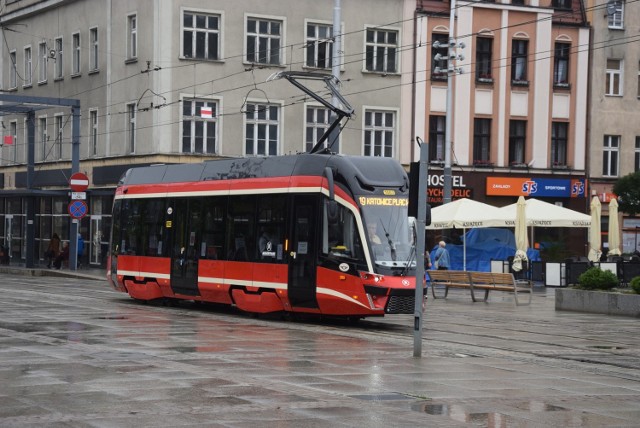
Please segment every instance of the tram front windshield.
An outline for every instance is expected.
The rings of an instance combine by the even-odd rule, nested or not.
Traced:
[[[391,268],[396,267],[415,267],[415,253],[413,248],[413,234],[409,227],[408,216],[408,199],[393,197],[362,197],[360,201],[365,225],[367,238],[374,262],[378,268],[385,267]]]

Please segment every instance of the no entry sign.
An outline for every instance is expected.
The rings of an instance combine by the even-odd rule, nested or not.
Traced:
[[[68,210],[69,214],[72,218],[80,219],[87,215],[88,211],[88,207],[85,201],[81,200],[75,200],[70,202],[68,206]]]
[[[78,172],[71,175],[69,182],[71,190],[75,192],[83,192],[87,190],[89,184],[89,180],[86,174]]]

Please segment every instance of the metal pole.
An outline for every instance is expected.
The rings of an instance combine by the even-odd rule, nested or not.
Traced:
[[[340,58],[341,52],[341,0],[334,0],[332,37],[333,35],[332,54],[332,75],[337,79],[336,88],[339,89],[339,83],[341,64]],[[339,129],[337,127],[331,131],[328,141],[328,147],[331,147],[337,141],[339,134]],[[332,97],[332,103],[334,107],[338,106],[340,101],[335,94]],[[333,122],[336,118],[336,114],[332,112],[330,122]]]
[[[415,296],[414,319],[414,357],[421,357],[422,349],[422,324],[424,293],[424,289],[422,285],[425,278],[424,262],[425,258],[425,233],[426,221],[427,199],[428,159],[428,145],[423,142],[420,146],[418,205],[417,217],[415,225],[416,229],[416,277]]]
[[[80,110],[79,106],[71,106],[72,122],[72,144],[71,148],[72,152],[72,174],[78,172],[79,172],[79,162],[80,142],[79,138],[80,120]],[[79,227],[79,219],[72,219],[71,223],[69,241],[69,270],[77,270],[78,243]]]
[[[452,105],[452,95],[453,90],[452,86],[454,81],[453,74],[455,71],[452,65],[452,51],[455,40],[454,28],[455,22],[455,0],[451,0],[450,8],[449,39],[447,71],[446,115],[445,146],[443,196],[443,204],[451,202],[452,182],[451,160],[452,142],[452,122],[453,118]]]
[[[27,222],[26,227],[26,249],[25,266],[28,268],[34,268],[35,238],[35,197],[32,192],[34,183],[35,146],[35,114],[34,110],[30,110],[27,114],[27,182],[28,195],[26,198],[26,218]]]

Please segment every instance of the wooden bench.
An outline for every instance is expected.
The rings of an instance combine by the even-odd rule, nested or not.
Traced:
[[[490,291],[502,291],[514,293],[515,305],[530,305],[533,291],[532,282],[524,280],[516,280],[512,273],[477,272],[473,271],[431,270],[427,272],[430,279],[432,294],[435,299],[447,297],[450,288],[469,288],[473,302],[481,301],[486,302]],[[518,298],[518,293],[528,293],[529,297],[527,303],[521,303]],[[436,286],[445,286],[444,295],[438,296],[435,291]],[[485,291],[484,298],[480,300],[476,297],[475,291],[479,290]]]

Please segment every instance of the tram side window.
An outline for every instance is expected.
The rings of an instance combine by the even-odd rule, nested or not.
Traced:
[[[227,229],[227,239],[228,249],[227,260],[238,261],[253,261],[255,252],[255,237],[254,233],[255,217],[255,204],[256,200],[254,196],[238,196],[229,198]]]
[[[123,200],[121,206],[121,229],[119,254],[157,256],[167,253],[162,240],[163,235],[164,203],[162,200],[150,199],[142,199],[138,200]]]
[[[283,258],[284,229],[285,219],[286,195],[266,195],[258,197],[258,215],[257,219],[258,225],[258,235],[257,255],[256,260],[267,262],[281,262]]]
[[[356,220],[354,214],[344,206],[327,201],[324,206],[323,217],[323,241],[322,250],[323,254],[332,257],[346,257],[362,261],[364,261],[364,255]]]
[[[225,259],[225,225],[226,221],[225,216],[225,210],[227,202],[227,198],[219,197],[212,197],[203,201],[204,207],[203,232],[200,258],[205,259]]]

